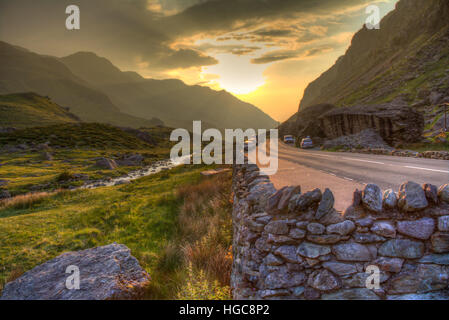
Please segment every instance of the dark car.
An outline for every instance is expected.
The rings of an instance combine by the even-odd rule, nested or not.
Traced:
[[[284,143],[291,144],[295,144],[295,138],[291,135],[287,135],[285,136],[284,137]]]

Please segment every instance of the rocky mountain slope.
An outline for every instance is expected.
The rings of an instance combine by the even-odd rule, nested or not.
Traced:
[[[0,95],[0,128],[12,127],[19,128],[33,127],[37,125],[45,126],[49,125],[65,123],[75,123],[79,121],[79,118],[71,113],[67,109],[60,106],[53,102],[49,98],[33,93],[20,93],[18,94]]]
[[[383,107],[409,107],[411,112],[418,112],[425,118],[423,135],[429,141],[441,132],[444,125],[443,116],[444,102],[449,102],[449,19],[449,2],[445,0],[402,0],[397,3],[396,9],[382,19],[379,30],[369,30],[365,27],[355,34],[345,55],[339,58],[335,64],[307,87],[299,107],[298,113],[282,126],[284,131],[293,129],[297,135],[305,128],[303,123],[314,119],[305,119],[301,115],[304,111],[318,104],[327,103],[340,107],[354,107],[354,109],[340,110],[341,115],[352,121],[347,115],[363,113],[363,106],[381,105]],[[339,111],[333,111],[335,115]]]
[[[167,126],[191,128],[193,120],[203,120],[203,127],[228,128],[272,128],[277,124],[273,119],[253,105],[242,101],[225,91],[214,91],[207,87],[197,86],[189,86],[179,80],[174,79],[162,80],[146,79],[133,72],[122,72],[108,60],[88,52],[80,52],[60,59],[75,75],[87,82],[93,87],[103,92],[123,111],[138,117],[148,118],[153,116],[162,119]]]
[[[7,94],[25,92],[35,92],[44,96],[48,96],[55,102],[64,107],[69,107],[71,112],[84,121],[109,123],[116,125],[136,127],[163,124],[159,119],[145,119],[136,117],[120,111],[105,94],[91,87],[84,81],[75,76],[67,67],[56,58],[48,56],[39,55],[22,48],[16,47],[0,41],[0,94]]]

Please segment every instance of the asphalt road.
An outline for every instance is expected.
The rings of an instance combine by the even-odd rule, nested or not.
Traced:
[[[360,191],[367,184],[372,183],[376,184],[383,190],[391,188],[396,191],[403,182],[412,181],[422,184],[431,183],[438,186],[449,183],[449,161],[429,159],[363,154],[339,152],[326,152],[315,150],[302,150],[279,142],[278,154],[279,162],[277,173],[270,177],[276,188],[291,185],[300,185],[303,193],[318,188],[322,190],[330,188],[334,194],[336,201],[335,206],[337,210],[345,210],[352,202],[352,193],[357,187]]]

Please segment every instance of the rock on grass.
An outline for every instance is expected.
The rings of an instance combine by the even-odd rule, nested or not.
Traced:
[[[135,299],[141,297],[150,282],[150,277],[146,271],[141,268],[136,258],[131,255],[130,250],[124,245],[115,243],[108,245],[80,251],[64,253],[54,259],[41,264],[5,286],[1,300],[99,300],[122,299]],[[79,269],[80,283],[79,289],[67,289],[66,282],[69,277],[74,275],[73,271],[68,273],[65,272],[69,266],[75,266]]]

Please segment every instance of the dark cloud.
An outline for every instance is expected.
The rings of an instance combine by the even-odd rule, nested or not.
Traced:
[[[167,30],[177,30],[181,24],[183,29],[178,30],[178,36],[183,36],[188,34],[206,32],[217,32],[230,31],[246,27],[257,26],[262,22],[282,17],[284,20],[306,14],[314,14],[321,15],[326,14],[331,15],[339,10],[352,6],[363,4],[363,0],[323,0],[319,1],[315,0],[212,0],[192,6],[175,15],[162,19],[161,22]]]
[[[257,64],[264,64],[278,61],[285,60],[293,58],[298,57],[300,53],[296,51],[283,51],[279,52],[273,52],[265,54],[260,57],[252,59],[250,63]]]
[[[293,30],[289,29],[261,29],[254,32],[253,33],[253,34],[264,37],[284,37],[293,35]]]
[[[181,50],[172,51],[167,55],[160,57],[154,65],[158,68],[165,69],[171,69],[188,68],[194,66],[207,66],[217,64],[218,62],[215,58],[202,54],[196,50],[186,49],[179,49]]]
[[[207,54],[207,48],[199,49],[193,45],[180,48],[174,45],[182,40],[200,35],[214,36],[223,41],[231,40],[255,43],[264,42],[264,46],[284,46],[292,39],[304,41],[320,37],[320,35],[304,31],[287,22],[307,14],[320,15],[330,14],[344,8],[355,5],[360,5],[364,0],[185,0],[139,0],[0,0],[0,39],[43,53],[58,55],[65,55],[78,51],[92,51],[109,58],[116,64],[131,66],[136,63],[144,63],[149,69],[160,70],[205,66],[217,63],[215,59]],[[66,16],[65,7],[71,4],[79,5],[81,12],[81,31],[67,31],[64,24]],[[267,54],[253,60],[255,64],[289,59],[296,56],[296,53],[276,54]],[[254,46],[239,46],[223,47],[221,51],[240,55],[253,53],[259,49],[256,43]],[[287,23],[287,27],[269,26],[277,18]]]
[[[306,57],[310,57],[322,54],[323,53],[330,51],[334,48],[330,46],[321,46],[323,47],[319,47],[308,50],[306,50],[305,55]]]
[[[257,64],[263,64],[290,59],[297,58],[313,57],[333,50],[333,46],[329,45],[323,45],[316,47],[305,47],[295,50],[280,50],[269,52],[257,58],[252,59],[250,63]]]
[[[120,64],[132,64],[133,60],[148,64],[148,68],[156,70],[183,68],[212,65],[218,63],[216,59],[196,50],[171,48],[173,37],[161,27],[159,20],[164,17],[161,12],[154,12],[147,10],[148,0],[134,0],[130,1],[114,0],[16,0],[12,1],[0,1],[0,39],[29,48],[42,53],[52,54],[60,56],[79,51],[93,51]],[[65,27],[65,8],[70,4],[75,4],[79,6],[81,13],[81,29],[76,31],[68,31]]]

